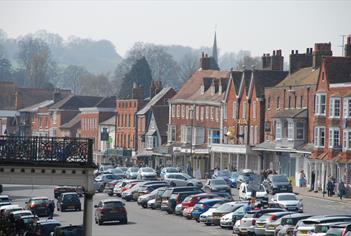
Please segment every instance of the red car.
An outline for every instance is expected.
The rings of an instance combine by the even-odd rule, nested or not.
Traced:
[[[182,203],[182,208],[184,209],[189,207],[193,207],[196,204],[202,199],[208,198],[206,199],[218,198],[218,195],[210,193],[199,193],[201,194],[196,194],[188,197],[184,199],[184,201]]]

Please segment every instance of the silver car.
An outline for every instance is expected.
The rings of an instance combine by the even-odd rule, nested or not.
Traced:
[[[278,193],[276,194],[275,194],[271,200],[272,200],[273,204],[274,204],[278,205],[275,207],[279,207],[285,209],[289,211],[296,211],[300,213],[304,212],[303,211],[303,204],[302,199],[298,199],[295,193]]]
[[[200,188],[202,188],[203,185],[201,181],[196,179],[185,173],[168,173],[164,175],[164,181],[166,181],[170,185],[174,187],[183,186],[196,186]]]
[[[157,175],[156,171],[152,168],[148,167],[143,167],[139,169],[137,179],[142,180],[153,180],[157,179]]]

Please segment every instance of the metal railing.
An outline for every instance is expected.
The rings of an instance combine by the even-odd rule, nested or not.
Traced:
[[[93,140],[88,138],[44,137],[26,136],[0,136],[0,165],[5,164],[20,163],[53,165],[68,166],[73,165],[75,166],[90,167],[94,166],[93,159],[93,149],[92,151]]]

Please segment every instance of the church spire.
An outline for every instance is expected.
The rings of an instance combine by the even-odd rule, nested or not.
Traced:
[[[218,58],[217,47],[216,32],[215,30],[214,41],[212,51],[212,56],[215,60],[217,64],[218,62]]]

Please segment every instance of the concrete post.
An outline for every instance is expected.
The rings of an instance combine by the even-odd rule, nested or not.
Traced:
[[[224,153],[220,152],[220,168],[222,171],[223,167],[223,154]]]
[[[259,175],[261,173],[262,167],[262,156],[261,155],[257,155],[258,161],[258,169],[257,170]]]
[[[238,172],[239,170],[239,156],[240,154],[235,155],[237,156],[236,162],[236,166]]]
[[[249,168],[248,167],[248,154],[245,154],[245,169]]]
[[[95,194],[95,190],[93,184],[93,179],[94,173],[93,175],[93,170],[89,170],[88,172],[87,170],[87,180],[85,188],[84,201],[84,206],[83,221],[84,235],[87,236],[93,236],[92,232],[92,228],[93,222],[92,223],[93,215],[93,195]]]

